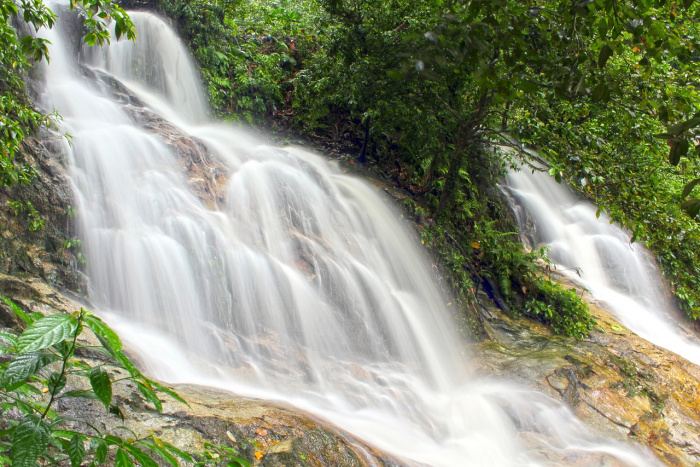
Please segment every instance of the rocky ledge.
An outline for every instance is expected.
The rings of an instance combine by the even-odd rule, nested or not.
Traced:
[[[472,346],[478,370],[482,375],[503,376],[562,400],[575,414],[595,431],[604,436],[647,446],[667,465],[698,465],[700,459],[700,367],[671,352],[650,343],[623,327],[605,308],[605,304],[597,302],[580,290],[589,303],[591,312],[600,325],[586,340],[580,341],[553,335],[546,327],[527,319],[511,319],[492,307],[481,309],[490,340]]]

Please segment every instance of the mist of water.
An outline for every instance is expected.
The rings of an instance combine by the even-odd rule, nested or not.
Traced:
[[[238,129],[210,123],[195,69],[180,40],[163,21],[148,13],[131,13],[140,36],[135,44],[124,42],[83,54],[82,64],[68,53],[67,39],[56,31],[43,32],[53,42],[42,102],[44,109],[57,109],[64,118],[61,129],[73,135],[72,147],[67,146],[78,213],[78,229],[88,261],[89,293],[92,302],[139,355],[150,375],[172,382],[197,383],[220,387],[243,395],[285,401],[319,415],[368,442],[411,463],[446,466],[467,465],[526,465],[606,459],[629,465],[654,464],[646,454],[592,437],[568,411],[544,395],[492,381],[476,380],[470,376],[469,362],[419,244],[393,208],[367,183],[343,174],[333,163],[300,147],[268,147]],[[214,170],[225,172],[219,196],[206,201],[195,189],[188,164],[158,132],[140,125],[133,115],[147,108],[199,143],[216,161]],[[118,99],[100,75],[115,78],[127,87],[131,97]]]

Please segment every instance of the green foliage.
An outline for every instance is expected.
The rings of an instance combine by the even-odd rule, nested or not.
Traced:
[[[481,286],[504,311],[527,316],[549,325],[555,333],[583,340],[596,323],[589,313],[587,304],[571,290],[567,290],[542,275],[541,261],[550,266],[544,249],[524,253],[517,233],[498,231],[495,221],[474,224],[469,231],[459,228],[447,221],[442,220],[438,222],[423,222],[421,226],[421,241],[442,260],[442,265],[449,273],[448,284],[455,294],[457,303],[464,312],[476,300]],[[425,219],[425,211],[409,202],[419,218]],[[476,323],[470,321],[471,333],[477,332]],[[482,211],[479,217],[486,217]]]
[[[589,313],[586,303],[576,294],[576,289],[567,290],[546,278],[540,278],[532,284],[533,289],[529,291],[528,296],[523,308],[524,315],[541,321],[550,326],[553,331],[557,333],[580,339],[586,338],[597,323]]]
[[[46,316],[26,314],[13,302],[6,298],[2,298],[28,327],[18,336],[9,331],[0,331],[0,347],[3,357],[0,367],[0,405],[4,414],[0,436],[0,456],[5,466],[35,466],[37,462],[72,466],[105,464],[157,466],[160,462],[175,466],[185,463],[204,466],[226,461],[231,465],[250,466],[245,459],[239,458],[237,450],[220,446],[207,445],[202,453],[186,453],[151,434],[146,437],[139,437],[123,427],[115,431],[127,431],[128,437],[124,438],[116,432],[101,431],[88,420],[79,420],[61,415],[56,408],[57,400],[78,398],[99,400],[110,413],[121,414],[113,399],[113,369],[120,369],[128,374],[127,379],[136,384],[145,399],[153,404],[158,411],[163,410],[159,392],[184,402],[178,394],[143,376],[122,352],[120,339],[105,323],[88,311],[82,309],[72,314],[57,314]],[[78,356],[88,350],[105,355],[106,361],[94,367]],[[101,346],[93,347],[83,343],[80,337],[87,327],[99,339]],[[73,389],[89,385],[91,390]]]
[[[306,52],[313,27],[308,17],[312,10],[306,2],[284,1],[280,3],[260,1],[243,2],[239,1],[215,2],[204,0],[187,1],[179,0],[171,2],[159,2],[164,13],[176,20],[181,34],[188,43],[206,81],[212,106],[220,116],[264,124],[284,106],[293,87],[288,82],[298,70]]]
[[[14,215],[17,216],[23,215],[26,219],[28,230],[34,232],[41,230],[44,226],[44,220],[40,217],[39,213],[30,201],[14,200],[9,200],[8,204]]]

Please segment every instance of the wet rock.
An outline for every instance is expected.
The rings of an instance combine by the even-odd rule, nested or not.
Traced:
[[[198,197],[210,208],[214,208],[222,204],[224,200],[224,189],[229,171],[222,162],[212,155],[207,147],[200,141],[187,135],[178,128],[148,108],[146,104],[133,94],[117,79],[106,73],[83,66],[81,71],[104,89],[108,91],[140,128],[155,135],[178,156],[178,162],[182,168],[182,172],[188,183]]]
[[[671,352],[653,345],[625,329],[604,309],[596,303],[590,303],[592,313],[601,325],[587,340],[579,341],[552,335],[544,326],[526,319],[511,319],[492,307],[484,315],[491,317],[484,322],[492,340],[474,346],[479,371],[484,374],[506,376],[561,400],[595,431],[604,436],[648,446],[666,465],[694,465],[700,461],[700,368]]]
[[[67,247],[66,242],[74,235],[69,225],[69,219],[72,214],[70,184],[62,158],[55,156],[63,153],[63,141],[61,136],[43,129],[38,138],[25,139],[22,150],[23,162],[36,172],[37,176],[30,184],[18,184],[0,187],[0,273],[41,277],[51,284],[76,290],[82,289],[84,285],[75,250]]]

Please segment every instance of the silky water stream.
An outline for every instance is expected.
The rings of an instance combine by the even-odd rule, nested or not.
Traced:
[[[304,149],[270,147],[234,128],[208,121],[207,108],[192,61],[174,32],[161,19],[146,13],[131,13],[139,34],[136,44],[121,41],[103,49],[77,51],[59,27],[41,33],[52,41],[41,102],[44,110],[58,110],[64,119],[60,129],[72,135],[72,144],[65,147],[74,186],[78,228],[88,262],[89,296],[97,311],[115,327],[152,376],[175,383],[184,382],[220,387],[245,396],[283,401],[319,415],[369,443],[413,464],[444,466],[491,466],[558,464],[593,465],[652,465],[656,462],[647,452],[593,436],[569,411],[546,396],[498,381],[470,378],[469,363],[420,247],[394,210],[365,182],[342,174],[334,164]],[[226,180],[213,203],[204,199],[180,154],[166,140],[176,134],[187,135],[213,159],[218,179]]]
[[[507,190],[511,197],[522,232],[530,237],[524,240],[534,246],[545,245],[549,247],[549,257],[565,275],[586,287],[594,298],[602,302],[622,324],[645,340],[672,351],[694,363],[700,364],[700,340],[677,325],[680,314],[666,291],[659,272],[652,257],[641,244],[630,244],[630,235],[618,226],[610,222],[606,215],[596,216],[597,207],[580,199],[565,185],[559,184],[546,173],[524,168],[507,175]]]

